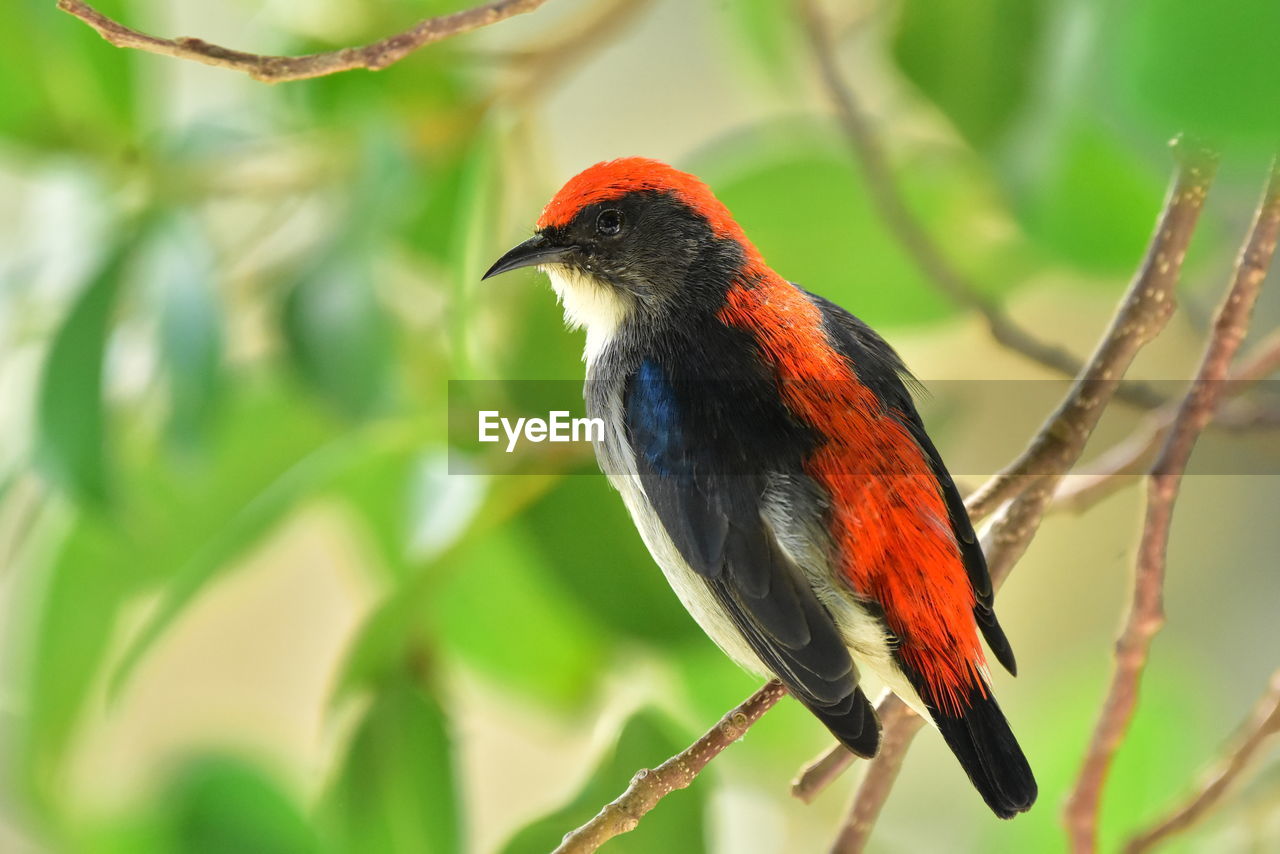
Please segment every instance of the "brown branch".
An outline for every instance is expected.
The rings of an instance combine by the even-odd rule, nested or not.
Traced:
[[[787,692],[778,680],[770,680],[741,704],[726,714],[721,721],[686,749],[654,769],[638,772],[625,792],[605,807],[589,822],[566,836],[554,854],[577,854],[594,851],[610,839],[634,829],[642,817],[656,806],[661,799],[675,790],[688,787],[707,764],[731,744],[741,738],[752,725]]]
[[[1215,808],[1263,747],[1271,738],[1280,734],[1280,670],[1272,676],[1268,689],[1256,705],[1248,721],[1242,726],[1235,745],[1202,780],[1198,788],[1166,815],[1130,840],[1125,849],[1128,854],[1141,854],[1152,849],[1168,838],[1189,829]]]
[[[1185,254],[1215,170],[1216,160],[1207,150],[1177,139],[1173,144],[1180,166],[1168,196],[1154,238],[1126,296],[1089,363],[1061,405],[1018,458],[979,489],[966,503],[972,516],[979,519],[1026,488],[1037,478],[1062,476],[1078,458],[1110,399],[1118,392],[1124,374],[1139,350],[1162,330],[1175,309],[1175,288]]]
[[[522,52],[512,59],[524,76],[520,82],[498,96],[512,103],[523,104],[549,89],[561,80],[563,76],[593,53],[611,44],[626,27],[652,4],[652,0],[612,0],[574,31],[549,44]]]
[[[907,205],[895,181],[888,157],[854,92],[840,72],[828,25],[814,0],[795,0],[798,13],[805,26],[816,63],[841,127],[862,170],[869,195],[884,223],[925,277],[957,305],[976,311],[984,320],[992,337],[1003,346],[1068,377],[1077,377],[1082,367],[1080,360],[1061,347],[1042,340],[1018,324],[951,264],[942,250]],[[1152,408],[1164,402],[1163,397],[1144,383],[1129,383],[1120,390],[1119,397],[1145,408]]]
[[[1085,474],[1075,475],[1059,484],[1052,509],[1080,512],[1092,506],[1124,485],[1128,477],[1144,473],[1167,435],[1177,414],[1177,406],[1171,403],[1163,406],[1149,414],[1131,434],[1101,454],[1090,467],[1095,470]],[[1222,394],[1224,398],[1232,398],[1244,393],[1251,385],[1280,369],[1280,332],[1276,332],[1255,348],[1252,354],[1233,369]],[[1222,416],[1227,407],[1221,405],[1211,426],[1221,426],[1227,429],[1246,429],[1252,427],[1272,427],[1269,413],[1259,412],[1253,417],[1244,417],[1245,412],[1223,425]]]
[[[228,48],[190,37],[170,39],[153,36],[130,28],[108,17],[81,0],[58,0],[58,8],[83,21],[115,47],[134,49],[244,72],[257,80],[271,83],[318,77],[356,69],[381,70],[425,46],[454,36],[491,25],[516,15],[533,11],[548,0],[496,0],[473,8],[422,20],[409,29],[367,45],[301,56],[260,55]]]
[[[925,720],[893,694],[878,703],[877,712],[883,726],[880,752],[870,765],[860,785],[846,819],[832,847],[832,852],[857,852],[863,849],[900,771],[912,739],[924,726]]]
[[[1089,363],[1058,410],[1041,427],[1031,447],[1049,449],[1037,451],[1037,476],[1009,480],[1019,488],[1002,497],[1014,500],[967,504],[974,521],[999,507],[999,511],[981,537],[994,587],[998,589],[1026,550],[1050,504],[1058,478],[1078,460],[1088,438],[1136,353],[1161,330],[1172,310],[1174,289],[1180,265],[1212,179],[1214,160],[1202,150],[1176,146],[1178,167],[1145,259]],[[904,732],[893,748],[883,747],[866,772],[880,782],[860,789],[851,808],[864,823],[879,814],[914,732]],[[834,755],[845,751],[839,746],[800,773],[801,793],[810,800],[846,766]],[[865,841],[866,833],[841,835],[848,844],[837,851],[856,852]],[[879,713],[893,711],[885,700],[878,707]],[[990,481],[977,495],[990,492]]]
[[[806,803],[810,803],[851,765],[858,758],[841,744],[837,742],[801,768],[791,783],[791,795]],[[877,704],[877,715],[881,710]]]
[[[1169,533],[1182,475],[1199,435],[1214,416],[1230,364],[1247,331],[1251,313],[1280,236],[1280,161],[1275,165],[1246,242],[1240,254],[1230,288],[1216,316],[1195,383],[1184,398],[1163,447],[1149,474],[1146,514],[1136,562],[1133,599],[1124,628],[1116,648],[1116,669],[1083,763],[1063,816],[1073,852],[1095,852],[1101,799],[1113,758],[1125,737],[1138,701],[1138,692],[1152,640],[1163,624],[1163,589]]]

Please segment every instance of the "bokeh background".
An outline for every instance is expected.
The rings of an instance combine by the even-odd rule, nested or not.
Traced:
[[[533,461],[449,450],[448,381],[580,378],[582,335],[565,331],[549,288],[531,271],[480,284],[486,264],[525,235],[558,184],[592,161],[636,153],[663,158],[707,178],[779,271],[853,310],[891,339],[924,382],[944,384],[926,411],[943,456],[1006,460],[1023,442],[962,382],[1050,377],[990,342],[979,319],[955,307],[925,279],[878,219],[817,81],[790,3],[767,0],[554,0],[537,12],[424,50],[389,69],[269,87],[229,71],[112,48],[48,0],[7,0],[0,50],[0,850],[100,852],[544,852],[623,788],[633,772],[671,755],[759,684],[725,660],[681,610],[607,485],[581,453]],[[1086,355],[1140,258],[1170,172],[1167,139],[1190,128],[1224,145],[1227,154],[1182,280],[1179,312],[1133,373],[1171,381],[1190,375],[1280,127],[1280,8],[1272,1],[870,0],[825,6],[844,70],[887,147],[903,194],[956,265],[1036,333]],[[1059,811],[1101,699],[1127,594],[1142,498],[1136,482],[1081,515],[1053,514],[1001,595],[1000,614],[1022,663],[1018,680],[996,673],[997,691],[1042,782],[1039,806],[1010,824],[991,818],[936,735],[920,736],[871,843],[874,851],[1060,851]],[[1103,844],[1109,849],[1188,786],[1280,664],[1278,478],[1200,474],[1186,481],[1171,542],[1166,627],[1156,642],[1138,715],[1105,794]],[[777,852],[824,850],[849,798],[856,770],[807,807],[787,794],[794,771],[830,743],[819,724],[786,699],[686,791],[675,794],[608,851]],[[102,10],[142,29],[266,52],[296,53],[370,41],[466,3],[458,0],[100,0]],[[1170,850],[1280,851],[1280,767],[1272,757],[1218,815]],[[1277,447],[1277,433],[1204,438],[1236,462]],[[1256,330],[1280,324],[1275,288],[1258,305]],[[1048,408],[1040,398],[1014,412],[1033,424]]]

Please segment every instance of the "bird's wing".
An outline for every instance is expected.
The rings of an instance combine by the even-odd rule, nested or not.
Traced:
[[[746,434],[768,437],[774,449],[800,441],[794,436],[777,435],[795,426],[771,425],[767,407],[746,388],[727,383],[685,383],[655,362],[646,360],[628,380],[624,395],[624,421],[642,487],[668,536],[690,568],[704,580],[713,596],[763,663],[846,744],[863,755],[873,755],[878,744],[878,725],[846,646],[831,617],[782,548],[761,514],[774,460],[752,459],[739,439]]]
[[[959,548],[975,598],[974,615],[988,645],[999,662],[1011,673],[1016,673],[1016,661],[1011,647],[994,614],[993,605],[994,592],[986,560],[961,496],[939,453],[929,437],[914,404],[908,385],[916,383],[895,351],[871,328],[836,304],[814,294],[808,295],[821,310],[832,346],[843,356],[862,383],[873,390],[886,412],[892,413],[903,424],[925,454],[948,510],[949,522]]]

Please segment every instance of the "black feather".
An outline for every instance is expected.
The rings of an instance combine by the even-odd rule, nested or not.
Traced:
[[[961,700],[962,710],[958,713],[948,711],[933,698],[925,681],[899,657],[899,664],[927,707],[933,721],[979,794],[998,817],[1008,819],[1028,810],[1036,800],[1038,787],[1030,766],[988,686],[973,684]]]
[[[879,739],[878,722],[864,694],[858,688],[858,675],[847,647],[832,618],[795,565],[782,550],[762,513],[771,474],[782,473],[803,479],[803,457],[815,444],[809,429],[795,421],[779,399],[773,381],[757,359],[750,341],[722,324],[712,324],[699,338],[651,348],[635,367],[624,386],[623,415],[640,482],[664,529],[691,569],[698,574],[761,662],[844,743],[864,756],[874,753]],[[718,364],[729,379],[705,376],[708,364]],[[717,354],[715,360],[698,358],[703,350]]]

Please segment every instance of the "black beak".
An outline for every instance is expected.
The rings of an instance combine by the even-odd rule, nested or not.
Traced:
[[[508,251],[496,261],[482,277],[482,280],[519,268],[562,261],[575,247],[554,246],[545,236],[538,234]]]

